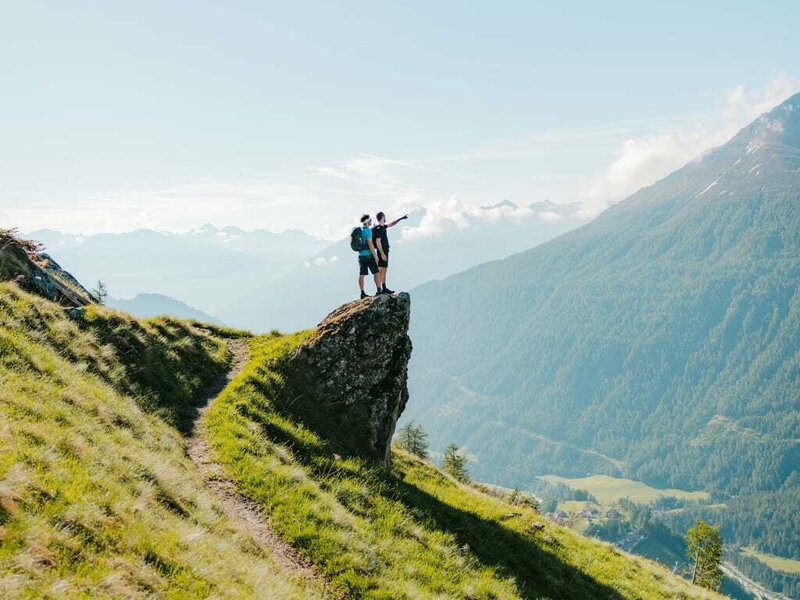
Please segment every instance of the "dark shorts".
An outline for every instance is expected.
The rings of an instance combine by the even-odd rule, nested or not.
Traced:
[[[378,267],[381,267],[388,268],[389,254],[388,250],[387,252],[386,250],[385,255],[386,259],[384,261],[380,256],[380,252],[378,255],[378,262],[377,260]]]
[[[378,266],[373,255],[367,256],[358,256],[359,274],[363,276],[368,274],[370,271],[374,276],[378,271]]]

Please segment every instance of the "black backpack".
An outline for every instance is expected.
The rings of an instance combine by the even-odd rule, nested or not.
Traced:
[[[361,227],[357,227],[352,230],[351,235],[351,239],[350,246],[353,251],[359,252],[367,248],[367,245],[362,228]]]

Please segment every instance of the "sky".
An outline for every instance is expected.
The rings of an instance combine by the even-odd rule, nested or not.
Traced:
[[[441,213],[509,200],[521,205],[542,201],[578,204],[586,219],[732,136],[739,128],[800,89],[800,3],[795,1],[668,1],[456,2],[297,2],[169,0],[131,2],[2,0],[0,25],[0,226],[88,233],[128,231],[137,228],[182,231],[207,223],[274,230],[297,228],[331,239],[341,236],[362,212],[400,213],[420,205]]]

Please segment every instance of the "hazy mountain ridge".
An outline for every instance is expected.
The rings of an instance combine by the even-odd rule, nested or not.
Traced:
[[[433,212],[420,209],[411,213],[408,220],[389,230],[391,248],[388,284],[391,289],[404,290],[433,279],[442,278],[486,261],[498,259],[539,244],[579,225],[583,221],[578,215],[578,205],[541,202],[522,207],[507,200],[494,205],[472,208],[456,207],[448,211]],[[357,296],[357,259],[347,240],[341,240],[310,257],[290,272],[266,284],[256,291],[244,296],[219,315],[228,323],[261,331],[276,327],[289,330],[303,327],[322,318],[333,305],[345,302]],[[366,287],[368,293],[375,293],[369,277]]]
[[[356,297],[356,258],[345,239],[332,243],[294,229],[276,233],[263,230],[247,231],[234,225],[220,228],[208,224],[184,233],[157,232],[145,229],[115,234],[77,235],[42,229],[28,234],[64,260],[84,282],[106,281],[110,294],[117,298],[133,297],[141,293],[155,293],[168,296],[236,326],[264,332],[276,328],[287,330],[302,328],[320,320],[334,306]],[[533,246],[581,224],[578,205],[537,202],[523,207],[507,200],[492,205],[472,207],[460,201],[451,201],[412,211],[409,219],[389,232],[393,250],[390,284],[400,291]]]
[[[268,280],[290,269],[294,264],[329,243],[303,233],[291,231],[276,234],[262,230],[248,232],[230,227],[220,229],[207,225],[181,234],[139,230],[126,233],[83,236],[43,230],[31,232],[28,236],[43,243],[71,267],[78,278],[86,282],[105,281],[111,294],[116,297],[132,297],[140,293],[157,293],[171,297],[211,314],[217,314],[240,295],[256,289]]]
[[[137,317],[143,318],[166,315],[207,323],[223,324],[220,320],[183,302],[161,294],[153,294],[141,293],[130,299],[123,299],[110,297],[106,299],[105,304],[111,308],[129,313]]]
[[[795,537],[800,525],[790,507],[800,502],[800,448],[796,433],[800,428],[797,345],[800,337],[800,134],[800,96],[793,97],[740,132],[730,141],[603,213],[595,221],[530,251],[416,289],[412,335],[416,351],[411,367],[411,391],[421,401],[410,407],[409,417],[429,424],[437,444],[454,438],[477,455],[476,473],[508,485],[522,485],[531,474],[624,473],[664,487],[706,489],[729,505],[729,510],[705,516],[723,525],[727,538],[787,556],[800,556]]]

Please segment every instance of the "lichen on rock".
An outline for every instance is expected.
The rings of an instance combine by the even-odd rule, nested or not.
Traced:
[[[407,367],[412,348],[408,332],[410,316],[410,296],[405,292],[395,296],[383,295],[346,304],[329,314],[294,353],[285,366],[284,407],[326,438],[334,448],[376,460],[388,467],[391,459],[390,446],[396,423],[408,400]]]

